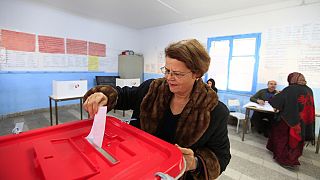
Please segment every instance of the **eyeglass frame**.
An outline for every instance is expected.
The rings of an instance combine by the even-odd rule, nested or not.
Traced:
[[[169,75],[169,74],[173,77],[175,77],[179,79],[185,77],[185,75],[190,74],[188,73],[192,73],[192,71],[188,72],[177,72],[171,71],[164,66],[160,68],[160,71],[165,75]]]

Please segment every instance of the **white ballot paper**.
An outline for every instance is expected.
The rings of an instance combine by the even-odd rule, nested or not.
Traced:
[[[253,102],[249,102],[243,106],[244,108],[249,107],[255,107],[255,108],[267,111],[274,112],[274,110],[272,106],[267,102],[269,101],[265,101],[265,104],[263,105],[261,105],[257,103]]]
[[[104,107],[100,107],[97,113],[94,118],[93,124],[91,130],[89,134],[86,138],[90,143],[92,143],[100,148],[102,147],[102,144],[105,130],[106,118],[107,107],[106,106]]]

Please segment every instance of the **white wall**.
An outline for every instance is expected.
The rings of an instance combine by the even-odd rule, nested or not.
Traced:
[[[301,0],[286,2],[262,7],[247,9],[230,13],[187,21],[153,28],[145,29],[141,31],[142,43],[142,50],[145,60],[145,73],[153,74],[156,78],[157,69],[161,66],[161,62],[159,55],[169,43],[188,38],[195,38],[201,41],[206,46],[207,42],[207,38],[212,37],[232,35],[265,32],[270,28],[295,25],[299,25],[312,22],[320,22],[320,0],[307,1],[308,5],[301,6]],[[225,102],[229,97],[239,98],[242,103],[243,104],[249,101],[249,97],[245,96],[223,93],[219,93],[219,99]],[[258,89],[266,87],[264,73],[259,66],[258,81]],[[313,89],[315,98],[316,108],[320,113],[320,91],[319,86]],[[316,129],[319,129],[319,123],[317,123]],[[308,83],[316,79],[309,79]],[[151,74],[148,78],[152,78]],[[276,73],[273,70],[272,73]]]
[[[157,63],[157,59],[159,52],[163,50],[170,42],[188,38],[196,38],[206,45],[208,37],[212,37],[233,35],[242,34],[262,32],[266,31],[268,28],[286,25],[294,25],[313,21],[317,18],[320,19],[320,3],[316,3],[299,7],[302,1],[298,0],[297,1],[293,1],[255,8],[248,9],[220,15],[197,19],[180,23],[177,23],[169,25],[146,29],[141,31],[142,41],[142,49],[145,59],[145,65],[150,64]],[[144,70],[148,73],[148,68]]]
[[[37,34],[38,35],[44,35],[83,40],[107,44],[107,54],[113,51],[120,51],[128,49],[134,50],[136,52],[141,52],[140,45],[140,36],[137,30],[113,24],[79,16],[62,10],[53,8],[37,3],[31,1],[11,0],[0,0],[0,29],[4,29],[13,30]]]

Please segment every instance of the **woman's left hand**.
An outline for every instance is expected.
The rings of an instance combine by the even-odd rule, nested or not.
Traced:
[[[189,148],[183,148],[176,144],[176,147],[178,147],[182,153],[186,161],[186,171],[193,170],[194,170],[198,167],[197,166],[193,150]]]

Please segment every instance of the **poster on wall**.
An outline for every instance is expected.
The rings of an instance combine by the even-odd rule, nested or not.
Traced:
[[[5,63],[6,61],[6,49],[2,47],[0,47],[0,63]]]
[[[288,74],[295,71],[303,73],[307,78],[313,81],[308,81],[308,85],[315,88],[320,88],[320,19],[316,22],[308,23],[299,25],[283,26],[270,28],[263,33],[262,34],[262,38],[261,55],[259,71],[260,74],[259,83],[266,83],[270,79],[278,80],[278,84],[284,85],[288,84],[286,79]],[[271,72],[278,72],[276,73],[269,73]]]
[[[89,56],[88,69],[88,71],[98,71],[99,69],[99,57],[95,56]]]
[[[16,69],[23,70],[27,68],[34,69],[39,67],[38,57],[36,53],[30,52],[17,51],[7,50],[6,61],[6,63],[2,64],[2,67],[4,67],[7,69],[13,70]]]
[[[160,74],[161,72],[160,68],[164,66],[165,64],[165,52],[164,51],[160,51],[158,54],[157,63],[158,61],[156,72],[154,72]]]
[[[102,68],[108,69],[108,72],[112,72],[117,73],[118,71],[118,55],[121,54],[122,50],[112,49],[113,48],[108,48],[108,54],[107,52],[106,57],[101,57],[101,61],[99,61],[101,65],[101,69]]]
[[[73,55],[68,54],[67,57],[67,65],[69,70],[72,71],[80,70],[81,71],[87,71],[88,69],[88,56],[86,55],[75,55],[71,54]]]
[[[105,44],[74,39],[57,37],[27,33],[1,29],[0,32],[0,71],[67,71],[90,71],[117,72],[117,66],[113,65],[117,63],[117,58],[111,58],[106,56],[106,46]],[[116,62],[109,66],[111,60]],[[97,57],[98,59],[90,57],[92,56]]]

